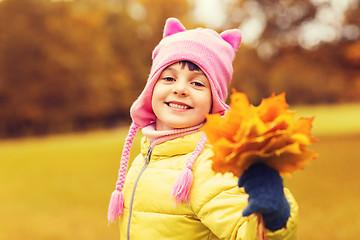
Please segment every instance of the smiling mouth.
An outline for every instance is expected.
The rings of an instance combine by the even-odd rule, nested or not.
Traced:
[[[167,105],[173,108],[182,109],[191,109],[191,107],[186,105],[179,104],[170,102],[166,103]]]

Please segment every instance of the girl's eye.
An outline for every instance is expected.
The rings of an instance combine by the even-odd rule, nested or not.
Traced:
[[[204,87],[205,85],[203,83],[199,82],[193,82],[194,83],[191,83],[197,87]]]
[[[170,82],[175,81],[175,79],[171,77],[164,77],[163,80],[167,81],[165,82]]]

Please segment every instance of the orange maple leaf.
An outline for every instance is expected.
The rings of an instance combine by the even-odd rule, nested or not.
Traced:
[[[216,114],[211,114],[207,116],[207,121],[203,128],[208,137],[209,141],[213,146],[214,151],[213,164],[213,170],[221,173],[230,172],[239,177],[248,167],[257,162],[262,162],[277,170],[282,175],[288,175],[302,168],[312,159],[316,158],[316,152],[306,147],[315,141],[311,134],[312,123],[314,118],[305,118],[295,119],[295,112],[288,110],[289,106],[286,102],[285,93],[277,95],[274,94],[270,97],[262,100],[259,106],[254,106],[250,104],[247,95],[233,90],[231,97],[230,110],[223,116]]]

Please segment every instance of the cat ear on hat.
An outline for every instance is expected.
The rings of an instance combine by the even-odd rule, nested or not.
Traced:
[[[186,31],[186,29],[178,19],[174,18],[168,18],[166,21],[163,34],[163,38],[167,37],[168,36],[173,35],[173,34],[181,32]]]
[[[235,52],[236,52],[240,45],[242,37],[241,31],[238,29],[228,29],[230,30],[226,30],[220,34],[221,37],[232,46]]]

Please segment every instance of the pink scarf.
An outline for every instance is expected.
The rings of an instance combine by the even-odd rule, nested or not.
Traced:
[[[189,134],[197,132],[203,124],[203,123],[200,124],[192,127],[176,129],[171,130],[159,131],[155,130],[155,123],[153,123],[149,125],[143,128],[142,127],[142,131],[143,135],[147,137],[151,144],[150,147],[154,147],[154,146],[173,139],[188,135]]]

